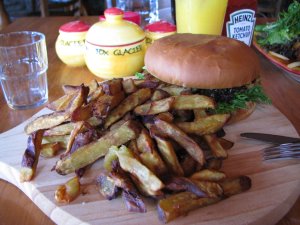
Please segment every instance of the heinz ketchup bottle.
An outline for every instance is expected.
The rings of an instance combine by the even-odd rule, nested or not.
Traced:
[[[224,22],[223,30],[221,35],[239,40],[250,46],[252,41],[253,33],[256,20],[255,14],[257,9],[257,0],[229,0]]]

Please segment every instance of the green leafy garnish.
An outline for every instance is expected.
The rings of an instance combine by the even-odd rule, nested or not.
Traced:
[[[267,97],[263,91],[262,87],[259,85],[255,85],[245,90],[235,93],[233,99],[229,102],[220,102],[217,104],[217,108],[215,109],[216,113],[230,113],[235,111],[239,109],[246,109],[247,107],[246,103],[250,101],[253,102],[269,104],[271,103],[271,100]]]
[[[300,2],[296,1],[290,4],[287,11],[280,14],[278,20],[272,23],[269,23],[265,25],[257,25],[254,30],[259,33],[257,40],[258,44],[262,46],[277,44],[285,44],[291,41],[296,38],[300,35]]]
[[[143,73],[137,72],[136,71],[135,76],[137,79],[145,79],[145,77]]]

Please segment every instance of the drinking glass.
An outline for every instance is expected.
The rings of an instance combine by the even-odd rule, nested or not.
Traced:
[[[117,7],[125,11],[132,11],[137,12],[140,14],[141,18],[141,27],[143,27],[148,24],[159,20],[158,7],[158,0],[116,0],[116,7]],[[112,0],[106,0],[107,7],[111,7],[113,4],[112,5]]]
[[[207,34],[217,35],[221,34],[224,21],[224,18],[226,11],[228,0],[175,0],[177,33],[182,33]]]
[[[26,109],[39,106],[47,102],[48,98],[47,76],[46,73],[48,66],[47,52],[44,34],[36,32],[26,31],[16,32],[0,35],[0,80],[2,89],[8,106],[14,109]]]

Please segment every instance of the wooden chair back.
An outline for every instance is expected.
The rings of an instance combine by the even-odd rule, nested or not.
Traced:
[[[3,0],[0,0],[0,30],[2,30],[4,28],[11,22],[7,12],[4,5]]]
[[[67,15],[65,16],[76,15],[83,16],[87,15],[87,12],[83,3],[83,1],[79,0],[52,1],[50,0],[40,0],[40,4],[41,16],[45,17],[53,15]]]

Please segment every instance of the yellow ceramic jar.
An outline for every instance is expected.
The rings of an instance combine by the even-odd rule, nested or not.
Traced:
[[[176,26],[166,21],[158,21],[148,25],[145,27],[146,37],[146,42],[147,46],[151,45],[154,41],[160,38],[171,35],[176,33]]]
[[[56,41],[55,47],[58,57],[66,64],[70,66],[84,66],[85,64],[84,54],[85,50],[85,40],[86,34],[90,27],[91,26],[81,21],[74,21],[65,24],[59,28],[59,35]]]
[[[145,33],[139,26],[134,23],[123,20],[123,11],[117,8],[111,8],[106,10],[105,11],[105,21],[101,21],[93,25],[88,32],[86,38],[86,47],[85,58],[87,67],[92,73],[101,78],[108,79],[130,76],[134,75],[136,72],[141,71],[144,64],[144,58],[146,46],[145,45]]]

